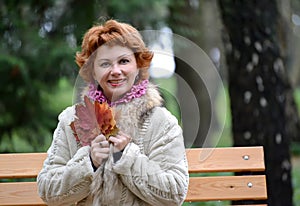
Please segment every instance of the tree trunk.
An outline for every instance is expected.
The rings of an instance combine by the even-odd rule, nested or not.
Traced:
[[[216,97],[218,89],[217,85],[214,81],[212,73],[207,75],[213,80],[207,82],[211,85],[207,86],[194,70],[185,62],[175,57],[176,68],[176,72],[191,88],[196,98],[198,108],[200,115],[195,114],[195,109],[191,106],[189,94],[186,92],[186,88],[182,85],[183,81],[178,81],[178,96],[182,113],[183,132],[184,136],[194,140],[193,142],[187,142],[186,145],[188,146],[192,145],[196,147],[202,147],[204,143],[211,146],[215,146],[212,142],[213,137],[208,135],[208,131],[211,126],[213,129],[218,126],[218,122],[213,122],[216,118],[212,118],[211,106]],[[175,2],[169,5],[170,15],[168,19],[168,23],[175,34],[183,36],[199,46],[203,48],[206,42],[203,41],[203,37],[206,32],[204,28],[199,27],[202,23],[201,5],[196,3],[198,1],[194,1],[195,4],[188,0]],[[181,48],[175,53],[186,53],[190,52],[188,48]],[[196,134],[194,134],[195,128],[199,128],[195,138],[190,138]],[[200,123],[196,125],[196,119],[200,117]],[[214,88],[208,92],[207,87]]]
[[[264,0],[258,1],[236,0],[218,0],[224,26],[228,35],[224,39],[228,67],[229,91],[231,104],[233,137],[235,146],[260,145],[264,145],[268,191],[268,204],[274,206],[286,206],[293,205],[292,200],[293,193],[291,181],[291,167],[289,146],[291,138],[287,130],[287,122],[288,118],[287,109],[290,103],[289,96],[290,88],[285,69],[285,61],[281,48],[282,37],[280,33],[279,14],[276,1],[271,2]]]

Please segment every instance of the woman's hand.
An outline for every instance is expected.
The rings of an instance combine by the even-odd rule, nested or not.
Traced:
[[[115,136],[110,136],[109,141],[113,143],[114,147],[114,152],[118,152],[124,150],[124,149],[128,144],[129,143],[131,142],[132,138],[128,136],[128,135],[121,131]]]
[[[97,136],[91,143],[91,151],[90,156],[93,164],[97,169],[103,162],[103,161],[107,159],[109,155],[109,143],[106,139],[104,135],[100,134],[102,135]]]

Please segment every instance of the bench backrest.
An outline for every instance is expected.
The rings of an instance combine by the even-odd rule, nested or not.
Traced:
[[[265,175],[257,175],[253,174],[248,176],[236,176],[233,172],[262,172],[265,170],[263,149],[262,147],[229,147],[227,148],[207,148],[187,149],[186,152],[188,160],[190,176],[190,181],[188,193],[186,200],[187,202],[202,201],[225,200],[259,200],[267,198],[266,181]],[[42,200],[38,197],[35,179],[42,166],[43,162],[46,157],[46,153],[15,153],[13,154],[0,154],[0,205],[45,205]],[[21,178],[33,178],[31,179],[25,179],[25,182],[17,182]],[[218,172],[215,176],[211,174]]]

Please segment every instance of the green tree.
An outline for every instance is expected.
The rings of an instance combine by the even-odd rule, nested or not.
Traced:
[[[108,1],[104,0],[99,0],[98,2],[102,7],[101,12],[101,16],[107,18],[111,18],[126,22],[131,24],[139,30],[151,29],[155,29],[159,27],[164,21],[164,19],[168,13],[166,7],[169,1],[167,0],[153,0],[149,1],[131,0],[126,1],[112,0]]]
[[[31,144],[34,150],[40,150],[46,138],[50,136],[56,125],[58,114],[53,112],[52,107],[49,103],[51,100],[49,95],[55,90],[57,84],[61,77],[74,77],[77,68],[74,63],[74,56],[77,46],[77,41],[81,38],[83,31],[91,25],[95,19],[93,11],[93,3],[87,5],[85,1],[37,1],[33,0],[29,1],[14,1],[8,0],[0,2],[1,16],[0,35],[0,66],[0,93],[1,97],[0,102],[0,144],[3,152],[10,152],[16,150],[16,139],[20,141],[26,141]]]
[[[0,2],[0,15],[1,19],[0,28],[0,88],[0,148],[1,152],[12,152],[18,150],[16,146],[23,141],[29,143],[34,151],[45,150],[43,146],[46,140],[51,140],[52,133],[57,123],[57,116],[64,105],[56,106],[57,110],[53,110],[55,102],[50,96],[55,93],[59,82],[63,78],[68,78],[73,85],[78,69],[74,62],[74,55],[81,43],[82,37],[88,28],[102,20],[112,18],[131,23],[140,30],[154,27],[166,14],[165,5],[168,1],[141,1],[137,0],[125,1],[113,1],[94,0],[90,1],[78,0],[60,0],[44,1],[30,0],[26,1],[4,0]]]

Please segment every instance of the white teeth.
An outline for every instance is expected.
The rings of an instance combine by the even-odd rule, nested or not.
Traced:
[[[110,80],[111,83],[119,83],[123,81],[124,80]]]

